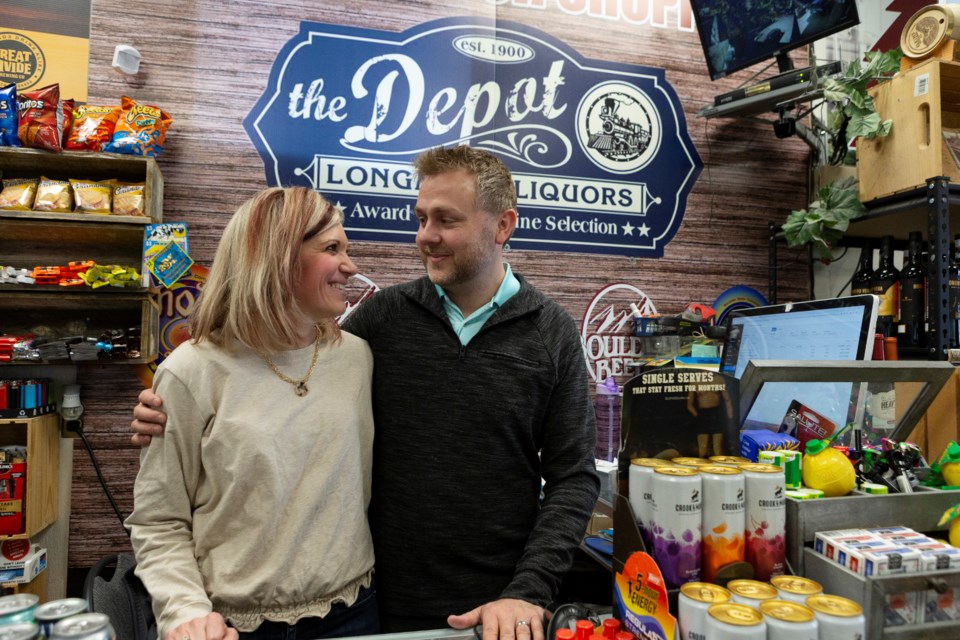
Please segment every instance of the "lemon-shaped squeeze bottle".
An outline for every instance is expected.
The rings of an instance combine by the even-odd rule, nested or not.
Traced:
[[[940,462],[942,476],[947,486],[956,486],[960,485],[960,446],[955,442],[951,442],[948,446]]]
[[[805,454],[802,464],[802,479],[805,486],[823,491],[825,497],[835,497],[848,495],[853,489],[856,483],[856,474],[852,463],[843,453],[831,447],[824,440],[814,439],[806,443]]]

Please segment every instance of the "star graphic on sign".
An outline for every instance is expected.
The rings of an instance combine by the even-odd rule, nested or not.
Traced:
[[[630,235],[632,236],[633,231],[635,228],[628,221],[626,224],[622,225],[624,235]]]
[[[644,224],[642,224],[638,229],[640,236],[645,237],[649,235],[650,228],[648,227]]]
[[[341,202],[338,200],[336,203],[335,207],[341,211],[345,210]]]

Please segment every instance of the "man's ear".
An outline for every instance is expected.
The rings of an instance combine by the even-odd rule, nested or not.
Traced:
[[[501,246],[505,244],[513,234],[517,224],[518,215],[515,209],[505,209],[498,216],[497,222],[496,239],[496,243]]]

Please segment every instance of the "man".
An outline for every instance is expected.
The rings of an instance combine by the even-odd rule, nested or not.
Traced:
[[[517,224],[515,187],[510,172],[493,154],[463,146],[427,151],[413,162],[421,179],[416,208],[419,227],[416,239],[428,276],[381,291],[353,312],[343,328],[367,340],[374,355],[373,397],[375,421],[373,488],[370,519],[375,544],[377,588],[384,632],[482,625],[484,640],[543,640],[543,607],[553,599],[582,536],[600,488],[594,467],[595,423],[578,331],[573,320],[562,308],[514,273],[503,260],[503,248]],[[161,433],[162,415],[144,404],[159,406],[156,396],[145,390],[135,413],[134,430],[145,435]],[[149,438],[133,436],[141,445]]]

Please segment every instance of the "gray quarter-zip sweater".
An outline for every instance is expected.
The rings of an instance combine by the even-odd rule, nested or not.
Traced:
[[[522,289],[499,308],[467,346],[460,345],[434,287],[426,277],[381,291],[358,308],[345,324],[345,329],[367,340],[375,357],[373,390],[375,425],[373,488],[370,517],[374,537],[378,596],[381,609],[389,615],[440,617],[463,612],[501,597],[521,598],[544,606],[554,598],[587,524],[600,487],[594,464],[595,420],[579,333],[569,314],[518,275]]]

